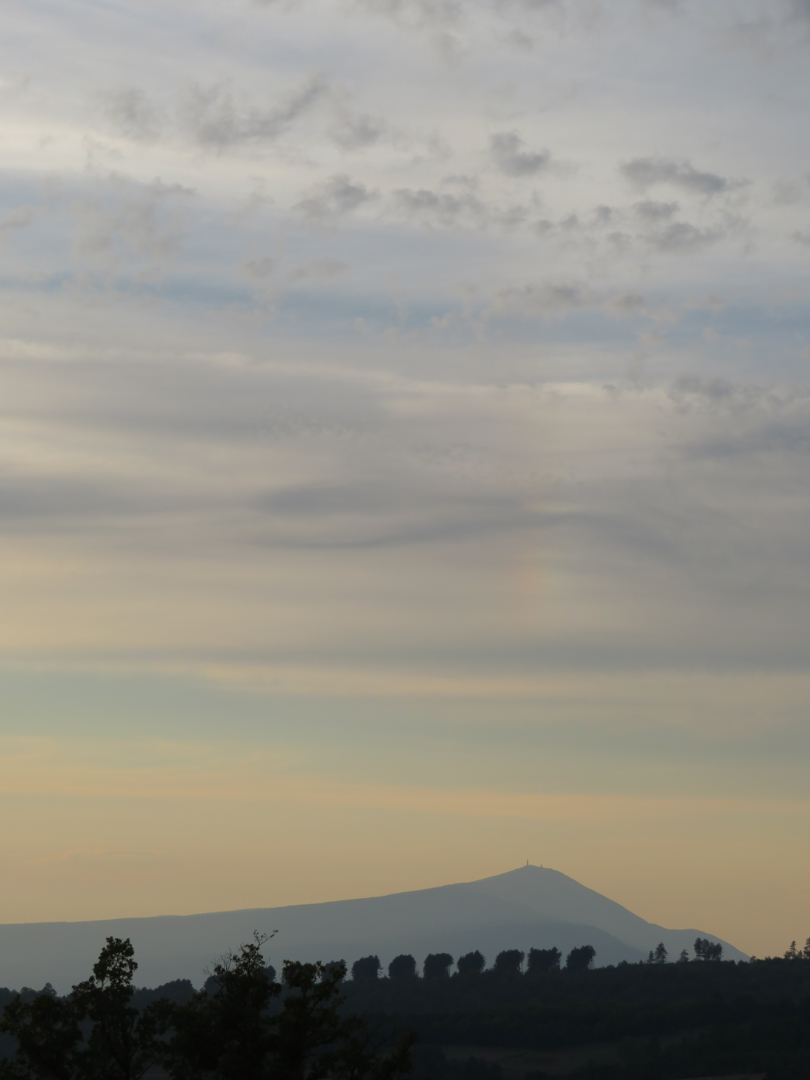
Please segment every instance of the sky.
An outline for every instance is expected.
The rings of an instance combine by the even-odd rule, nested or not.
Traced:
[[[530,861],[556,868],[662,925],[699,928],[763,956],[810,935],[810,671],[810,171],[805,128],[810,102],[810,4],[805,0],[152,0],[5,0],[0,9],[0,704],[0,922],[68,920],[220,910],[364,896],[480,878]]]

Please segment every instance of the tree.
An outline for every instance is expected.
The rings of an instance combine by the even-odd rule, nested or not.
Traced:
[[[560,950],[555,947],[551,949],[539,949],[533,948],[529,950],[527,970],[531,975],[547,971],[559,969],[562,956]]]
[[[0,1076],[17,1080],[137,1080],[164,1057],[171,1005],[167,1002],[156,1002],[139,1011],[131,1003],[134,990],[132,980],[137,966],[130,940],[108,937],[89,979],[73,987],[71,994],[61,999],[46,991],[25,1003],[19,995],[5,1009],[0,1029],[17,1040],[17,1053],[13,1062],[3,1064]]]
[[[108,937],[89,979],[74,986],[70,996],[81,1018],[91,1021],[91,1028],[84,1052],[87,1074],[110,1080],[137,1080],[161,1060],[165,1049],[164,1036],[168,1026],[169,1011],[162,1002],[157,1002],[140,1011],[130,1003],[134,992],[133,978],[138,966],[134,959],[134,949],[129,939]]]
[[[502,951],[497,955],[494,966],[494,970],[497,974],[508,975],[514,975],[520,973],[525,954],[521,951],[516,949]]]
[[[596,951],[594,947],[589,945],[571,949],[566,959],[566,966],[568,970],[573,971],[587,970],[593,966],[593,961],[596,955]]]
[[[282,985],[269,982],[261,956],[259,939],[213,969],[220,986],[212,996],[201,991],[188,1005],[174,1009],[175,1035],[166,1064],[171,1080],[202,1080],[203,1076],[224,1080],[324,1080],[387,1080],[410,1069],[410,1048],[415,1038],[409,1034],[398,1041],[389,1054],[381,1053],[381,1040],[367,1030],[362,1018],[342,1015],[340,987],[346,972],[344,963],[310,964],[286,961],[283,966]],[[281,1007],[273,1000],[280,997]]]
[[[468,976],[479,975],[484,969],[486,961],[483,955],[480,951],[476,950],[460,957],[457,962],[457,967],[458,971],[461,976]]]
[[[662,941],[656,948],[653,962],[657,964],[664,964],[667,962],[668,952]]]
[[[699,937],[695,939],[694,950],[696,958],[703,961],[719,961],[722,957],[723,948],[721,944],[713,942],[708,939],[703,939]]]
[[[790,946],[784,955],[784,960],[793,960],[801,958],[802,954],[797,948],[795,939],[793,940]]]
[[[44,992],[26,1003],[19,993],[5,1007],[0,1024],[0,1033],[12,1036],[17,1042],[16,1058],[12,1062],[4,1061],[0,1064],[0,1077],[7,1080],[75,1080],[82,1075],[83,1061],[81,1050],[82,1036],[79,1022],[80,1016],[73,1000],[57,998],[54,992]]]
[[[381,1045],[388,1040],[387,1033],[369,1032],[363,1020],[357,1015],[344,1016],[340,1009],[341,1000],[338,990],[340,979],[337,972],[325,973],[323,965],[285,961],[283,971],[288,992],[283,996],[283,1010],[274,1020],[274,1037],[273,1052],[264,1075],[272,1075],[275,1080],[388,1080],[410,1069],[410,1049],[416,1037],[412,1032],[399,1039],[388,1054],[380,1054]]]
[[[359,959],[353,963],[351,971],[353,980],[358,981],[376,980],[381,969],[381,964],[377,955],[371,955]]]
[[[412,979],[416,977],[416,962],[414,957],[409,954],[400,954],[389,963],[388,970],[388,977],[393,980]]]
[[[802,954],[804,960],[810,960],[810,937],[808,937],[804,948]]]
[[[449,974],[449,968],[453,963],[453,957],[447,953],[439,953],[437,954],[429,954],[425,959],[423,967],[423,978],[426,980],[434,980],[447,978]]]
[[[689,963],[689,958],[688,952],[686,949],[682,949],[681,953],[679,955],[678,963]]]

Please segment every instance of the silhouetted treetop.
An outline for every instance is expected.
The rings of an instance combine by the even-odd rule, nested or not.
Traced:
[[[585,945],[580,947],[572,949],[569,953],[566,959],[566,965],[567,969],[573,971],[586,970],[592,966],[596,953],[595,947],[589,945]]]
[[[453,963],[453,957],[447,953],[439,953],[435,954],[429,954],[425,959],[423,967],[423,977],[427,980],[440,979],[448,977],[450,967]]]
[[[388,976],[392,979],[412,979],[416,977],[416,960],[411,954],[400,954],[389,963],[388,970]]]
[[[525,956],[524,952],[516,949],[504,950],[497,955],[494,966],[494,971],[498,974],[519,974]]]
[[[536,974],[547,971],[558,969],[563,955],[557,947],[549,949],[539,949],[533,948],[529,950],[527,970],[529,974]]]
[[[721,944],[712,942],[708,939],[697,937],[693,946],[696,958],[703,961],[718,961],[722,959],[723,948]]]
[[[351,971],[353,980],[364,980],[377,979],[381,966],[378,956],[374,955],[370,955],[359,959],[353,963]]]
[[[457,968],[460,975],[465,976],[480,974],[484,969],[486,962],[484,956],[480,951],[476,950],[460,957],[457,962]]]

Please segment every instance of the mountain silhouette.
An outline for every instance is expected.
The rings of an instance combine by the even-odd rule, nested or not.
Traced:
[[[136,950],[139,985],[153,986],[182,977],[200,986],[215,959],[251,939],[253,932],[278,932],[265,952],[278,969],[283,959],[349,961],[376,952],[384,966],[398,953],[412,953],[420,963],[429,952],[446,951],[455,956],[479,948],[491,964],[500,950],[558,947],[565,954],[573,947],[589,943],[597,949],[596,966],[643,959],[662,941],[674,961],[684,947],[690,952],[696,936],[722,942],[725,959],[748,959],[743,953],[710,933],[695,929],[671,930],[648,922],[611,900],[552,868],[528,866],[477,881],[369,898],[205,914],[81,922],[0,924],[0,987],[41,986],[48,980],[61,992],[86,976],[107,936],[130,937]]]

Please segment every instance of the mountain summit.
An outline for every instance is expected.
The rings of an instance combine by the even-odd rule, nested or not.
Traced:
[[[107,935],[131,938],[135,946],[140,984],[154,986],[173,979],[189,978],[198,986],[214,959],[252,937],[253,932],[279,931],[270,946],[270,960],[278,967],[282,959],[353,959],[375,952],[385,966],[397,953],[412,953],[419,962],[430,952],[445,951],[455,956],[479,948],[491,963],[500,950],[558,947],[565,955],[571,948],[589,943],[597,949],[596,965],[641,960],[662,941],[674,961],[682,949],[690,950],[697,935],[718,942],[717,936],[695,929],[671,930],[645,921],[617,903],[555,870],[530,865],[477,881],[370,898],[206,914],[70,923],[0,924],[0,985],[15,987],[51,983],[61,991],[86,976]],[[722,941],[725,959],[746,959],[745,954]]]

